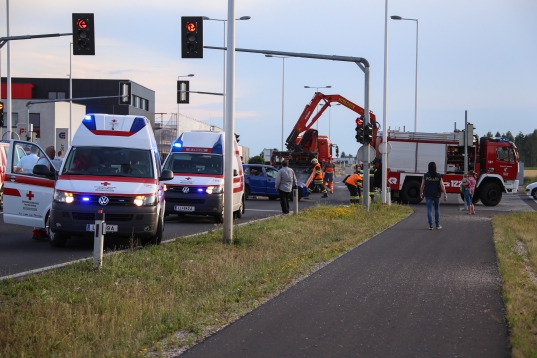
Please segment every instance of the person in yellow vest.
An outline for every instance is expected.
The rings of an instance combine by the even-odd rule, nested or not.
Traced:
[[[327,187],[329,192],[332,193],[334,192],[334,183],[335,169],[335,165],[332,161],[332,157],[328,157],[328,160],[324,167],[324,186]]]
[[[361,190],[360,186],[362,182],[363,178],[362,177],[358,172],[359,171],[358,167],[354,167],[356,168],[354,173],[348,176],[347,177],[344,181],[344,182],[348,189],[350,193],[350,204],[358,204],[360,201],[361,194]]]
[[[322,193],[323,193],[322,198],[326,198],[328,197],[326,188],[324,187],[323,182],[323,175],[321,166],[316,158],[315,158],[310,161],[313,165],[313,179],[308,187],[309,194],[310,193],[312,193],[315,189],[315,187],[318,187]]]

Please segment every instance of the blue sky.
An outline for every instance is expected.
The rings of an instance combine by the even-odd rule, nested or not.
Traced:
[[[460,129],[464,124],[464,110],[480,135],[491,132],[531,133],[537,126],[537,21],[537,0],[457,0],[441,1],[419,0],[390,0],[388,14],[419,19],[418,112],[418,130],[426,132],[453,131],[455,121]],[[178,75],[195,74],[191,81],[191,90],[214,92],[222,92],[223,68],[222,51],[206,49],[204,59],[180,59],[180,16],[205,16],[221,19],[227,18],[227,0],[165,1],[120,0],[76,2],[69,0],[10,0],[10,35],[17,35],[71,32],[71,12],[94,12],[96,24],[96,56],[73,56],[73,74],[74,78],[128,78],[156,91],[156,112],[177,112],[175,88]],[[249,21],[237,21],[236,47],[245,48],[363,57],[371,63],[370,108],[382,122],[384,61],[384,1],[327,1],[236,0],[236,16],[252,16]],[[236,132],[241,135],[241,144],[249,147],[252,154],[281,145],[281,110],[282,60],[255,54],[236,53]],[[333,86],[326,94],[340,94],[360,105],[364,105],[364,75],[355,64],[307,59],[290,58],[285,60],[285,118],[284,133],[286,138],[314,91],[303,86]],[[389,20],[388,125],[392,128],[414,130],[414,91],[416,22]],[[69,73],[69,46],[71,36],[56,38],[16,41],[11,43],[11,74],[15,77],[66,77]],[[346,153],[355,153],[358,147],[354,139],[354,113],[341,106],[334,106],[329,120],[327,111],[319,122],[319,133],[328,134],[329,121],[332,140]],[[205,122],[222,126],[222,97],[191,94],[191,104],[180,106],[181,113]],[[220,46],[223,42],[223,26],[221,22],[205,21],[205,45]],[[0,36],[6,36],[6,7],[4,0],[0,4]],[[6,76],[6,46],[1,51],[1,75]]]

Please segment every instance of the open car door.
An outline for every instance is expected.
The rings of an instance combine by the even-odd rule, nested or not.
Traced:
[[[54,167],[45,153],[37,144],[29,142],[17,140],[11,140],[8,152],[7,164],[5,176],[4,201],[4,222],[12,224],[41,228],[45,228],[47,216],[51,209],[53,199],[53,195],[55,180],[55,169],[50,170],[49,175],[42,175],[34,174],[34,166],[39,165],[48,166],[49,169]]]

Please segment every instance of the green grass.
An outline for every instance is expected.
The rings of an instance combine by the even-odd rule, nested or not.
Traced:
[[[398,205],[386,206],[373,204],[368,213],[361,207],[337,207],[319,206],[302,212],[297,216],[286,216],[234,228],[234,245],[222,245],[222,230],[216,230],[203,235],[179,239],[174,243],[107,257],[100,271],[92,271],[91,262],[75,264],[59,270],[28,277],[19,281],[11,280],[0,281],[0,357],[103,357],[144,355],[149,347],[156,347],[159,353],[164,345],[178,347],[188,345],[243,315],[293,283],[296,278],[309,273],[316,264],[329,261],[379,232],[408,216],[411,212],[410,208]],[[176,332],[183,333],[177,338]]]
[[[514,358],[523,357],[537,357],[537,276],[537,234],[537,212],[525,212],[493,217],[494,239],[503,286],[503,297],[507,310],[506,315],[510,330],[510,338],[512,346],[512,354]]]
[[[537,177],[530,177],[526,176],[525,175],[524,180],[523,186],[525,187],[530,184],[536,182],[537,182]]]

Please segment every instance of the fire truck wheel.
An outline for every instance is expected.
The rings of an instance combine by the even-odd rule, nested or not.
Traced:
[[[495,206],[501,201],[502,195],[502,191],[499,185],[493,182],[489,182],[484,184],[483,184],[479,190],[480,195],[479,195],[482,202],[485,206]]]
[[[422,200],[420,197],[420,189],[421,183],[416,180],[410,180],[406,181],[402,188],[401,195],[402,202],[406,204],[419,204]]]
[[[474,205],[478,203],[480,201],[479,194],[477,191],[472,198],[472,204],[474,204]]]

